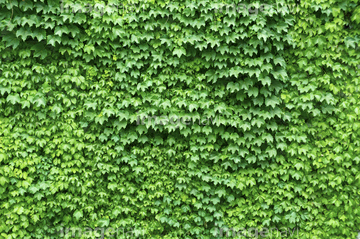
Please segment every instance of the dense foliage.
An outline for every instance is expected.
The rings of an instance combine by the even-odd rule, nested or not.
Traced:
[[[304,0],[298,1],[268,0],[256,3],[252,2],[196,0],[122,2],[122,6],[116,1],[0,0],[0,238],[59,238],[56,232],[65,227],[122,227],[146,238],[216,238],[220,230],[248,228],[290,228],[299,230],[291,236],[299,238],[355,238],[360,228],[360,130],[359,75],[360,5],[358,0]],[[161,116],[193,119],[190,124],[145,122],[139,124],[139,118]],[[232,5],[244,4],[248,9],[235,11]],[[271,238],[285,237],[274,233]]]

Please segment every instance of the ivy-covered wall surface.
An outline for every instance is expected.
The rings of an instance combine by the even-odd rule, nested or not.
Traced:
[[[228,236],[248,238],[355,238],[360,230],[360,108],[359,96],[360,74],[360,5],[358,0],[240,1],[236,0],[110,1],[0,0],[0,238],[90,238],[222,238]]]

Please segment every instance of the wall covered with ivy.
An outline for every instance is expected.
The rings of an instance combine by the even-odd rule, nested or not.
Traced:
[[[265,0],[260,2],[231,0],[115,1],[0,0],[0,238],[70,238],[72,233],[63,233],[66,228],[116,229],[115,238],[135,237],[152,238],[219,238],[231,233],[248,237],[297,238],[355,238],[360,228],[360,127],[359,76],[360,4],[358,0],[303,0],[299,1]],[[98,236],[111,239],[111,230],[99,231]],[[95,238],[94,234],[81,232],[81,238]]]

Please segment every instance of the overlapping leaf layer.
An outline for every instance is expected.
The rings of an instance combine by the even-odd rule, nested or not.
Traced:
[[[118,1],[82,1],[0,0],[1,23],[0,68],[0,238],[57,238],[56,232],[64,227],[121,227],[147,238],[216,238],[220,230],[250,228],[298,228],[293,237],[304,238],[355,238],[360,227],[360,135],[359,72],[360,6],[357,0],[335,1],[273,1],[253,2],[196,0],[122,2],[120,8]],[[182,120],[160,124],[146,120],[155,116],[165,116],[176,119],[193,119],[185,125]],[[233,8],[233,4],[247,6],[246,10]],[[144,125],[138,122],[147,116]],[[274,233],[273,238],[285,236]]]

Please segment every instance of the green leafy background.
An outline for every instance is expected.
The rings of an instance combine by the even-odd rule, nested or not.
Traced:
[[[360,5],[358,0],[341,0],[262,1],[277,8],[255,14],[231,11],[215,12],[223,4],[249,4],[254,2],[196,0],[192,1],[136,1],[133,11],[113,13],[110,5],[119,1],[78,1],[83,7],[88,3],[104,11],[68,13],[60,12],[61,2],[52,0],[0,0],[0,238],[56,238],[55,232],[62,227],[120,227],[141,229],[146,238],[215,238],[217,228],[299,228],[298,238],[355,238],[360,228],[360,163],[359,42]],[[198,119],[205,116],[218,119],[212,124],[174,125],[136,124],[138,117],[148,115],[188,116]],[[75,6],[73,1],[64,1],[62,6]],[[291,10],[287,4],[299,4]]]

